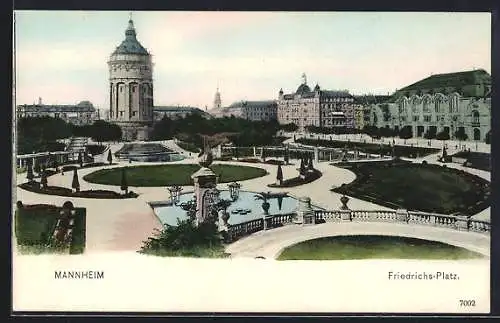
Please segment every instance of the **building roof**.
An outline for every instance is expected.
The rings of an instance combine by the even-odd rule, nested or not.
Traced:
[[[204,111],[197,107],[187,106],[154,106],[153,109],[154,112],[177,112],[181,113],[182,112],[193,112],[197,111],[198,112],[204,112]]]
[[[128,23],[128,26],[125,32],[125,39],[115,50],[112,54],[130,54],[145,55],[149,55],[148,51],[140,44],[136,37],[136,32],[131,18]]]
[[[242,100],[244,101],[238,101],[231,104],[228,108],[232,108],[249,107],[261,107],[266,106],[273,105],[277,104],[275,100],[270,100],[250,101],[246,101]]]
[[[35,112],[39,113],[48,112],[61,112],[65,113],[74,112],[95,112],[96,110],[92,104],[88,101],[82,101],[75,105],[51,105],[39,104],[25,105],[17,105],[18,109],[22,109],[26,112]]]
[[[302,83],[297,89],[295,93],[298,94],[302,95],[306,93],[310,93],[311,91],[310,87],[305,83]]]
[[[392,97],[389,95],[356,95],[358,96],[354,96],[355,102],[359,104],[367,104],[365,105],[374,104],[383,103],[390,99]]]
[[[446,88],[453,88],[453,90],[460,93],[464,96],[482,96],[474,89],[466,86],[475,85],[482,85],[491,86],[491,76],[483,69],[476,70],[432,75],[426,78],[405,87],[399,90],[395,93],[398,96],[405,95],[406,92],[419,91],[425,92],[430,90],[434,90],[444,92]],[[489,89],[484,89],[485,94]]]

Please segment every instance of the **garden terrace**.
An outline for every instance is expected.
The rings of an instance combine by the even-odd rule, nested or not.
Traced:
[[[113,191],[105,190],[89,190],[74,192],[68,188],[56,186],[48,186],[44,188],[37,182],[28,182],[19,185],[19,187],[27,191],[40,194],[61,196],[70,197],[86,198],[103,199],[118,199],[137,198],[137,194],[131,191],[126,194],[121,194]]]
[[[351,150],[356,148],[365,153],[373,154],[392,155],[392,147],[388,145],[375,144],[333,140],[321,140],[300,138],[295,141],[301,144],[312,146],[319,146],[333,148],[338,148],[340,149],[346,147]],[[440,149],[434,148],[416,147],[395,145],[395,155],[401,157],[407,157],[411,158],[422,157],[440,152]]]
[[[400,161],[393,161],[389,162],[373,162],[342,164],[336,166],[352,170],[357,176],[353,182],[331,189],[333,191],[392,208],[400,208],[445,214],[460,213],[471,216],[487,208],[490,203],[490,183],[482,178],[463,171],[443,166],[424,164],[417,164]]]
[[[19,251],[23,253],[51,253],[61,251],[51,243],[52,235],[56,227],[62,208],[54,205],[36,204],[38,205],[24,205],[18,208],[15,212],[15,233]],[[71,239],[69,245],[69,254],[79,254],[84,253],[86,237],[86,208],[75,208],[75,215]]]
[[[176,185],[193,185],[191,175],[199,170],[200,166],[196,164],[172,164],[168,165],[153,165],[125,167],[127,176],[127,182],[129,186],[138,187],[160,187]],[[209,166],[219,178],[218,182],[222,183],[245,180],[264,176],[267,174],[266,170],[259,168],[247,166],[216,164]],[[122,171],[122,167],[117,168],[103,169],[84,176],[84,180],[88,182],[100,184],[115,185],[119,186],[121,182]]]

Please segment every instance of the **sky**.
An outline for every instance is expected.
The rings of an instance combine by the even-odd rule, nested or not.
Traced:
[[[180,105],[212,108],[217,86],[220,90],[223,106],[242,100],[261,100],[276,99],[281,88],[286,93],[293,93],[301,83],[301,76],[304,72],[311,87],[318,83],[321,88],[332,90],[346,89],[355,94],[387,94],[431,75],[482,68],[491,74],[491,19],[489,13],[315,12],[171,12],[81,11],[15,11],[15,90],[16,104],[31,104],[41,98],[45,104],[72,104],[85,100],[92,102],[98,109],[109,109],[108,60],[111,53],[123,41],[130,13],[133,18],[138,40],[153,55],[154,105]]]

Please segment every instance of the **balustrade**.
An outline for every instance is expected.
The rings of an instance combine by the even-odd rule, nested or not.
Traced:
[[[369,210],[350,210],[350,217],[343,219],[341,210],[314,210],[315,223],[328,222],[341,222],[345,221],[354,222],[388,222],[403,223],[444,227],[459,230],[463,230],[483,233],[487,233],[491,231],[491,226],[489,222],[451,215],[446,215],[414,211]],[[244,236],[264,229],[264,219],[256,219],[239,224],[231,225],[228,230],[229,237],[233,241]],[[275,228],[287,224],[291,224],[295,213],[269,216],[266,220],[268,228]]]

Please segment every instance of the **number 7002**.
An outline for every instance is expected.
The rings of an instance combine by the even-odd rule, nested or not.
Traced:
[[[471,307],[475,306],[475,300],[459,300],[460,306],[467,307]]]

